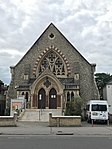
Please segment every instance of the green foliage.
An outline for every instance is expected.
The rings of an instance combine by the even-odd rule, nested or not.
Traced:
[[[4,85],[3,81],[1,79],[0,81],[0,85]]]
[[[71,116],[76,115],[77,116],[81,116],[82,110],[83,100],[79,97],[75,97],[77,98],[74,98],[70,101],[66,103],[66,106],[65,115]]]
[[[108,81],[112,79],[112,76],[110,74],[106,73],[96,73],[95,76],[96,83],[98,87],[99,89],[100,87],[100,89],[104,87]]]
[[[103,99],[103,88],[111,79],[112,81],[112,75],[111,75],[107,73],[96,73],[95,76],[96,83],[99,91],[100,97],[100,99]]]

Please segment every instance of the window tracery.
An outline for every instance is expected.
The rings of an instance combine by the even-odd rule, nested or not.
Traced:
[[[40,66],[39,70],[39,74],[41,74],[46,68],[50,68],[48,69],[51,70],[51,71],[54,75],[59,76],[66,75],[65,67],[63,62],[62,59],[54,52],[52,51],[48,53],[44,58]]]

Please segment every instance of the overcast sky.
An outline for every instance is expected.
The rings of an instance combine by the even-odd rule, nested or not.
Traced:
[[[10,71],[9,67],[15,65],[23,56],[37,39],[50,23],[52,22],[65,36],[90,63],[96,63],[97,67],[96,68],[96,72],[103,72],[112,74],[112,0],[0,0],[0,78],[4,83],[9,84],[10,82]]]

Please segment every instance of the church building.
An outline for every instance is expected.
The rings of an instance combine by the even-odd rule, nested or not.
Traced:
[[[51,23],[27,52],[18,63],[14,67],[10,67],[11,71],[11,82],[9,87],[8,96],[9,99],[15,99],[21,96],[24,96],[26,100],[26,105],[28,109],[60,109],[63,111],[66,107],[66,103],[76,97],[80,97],[86,102],[91,99],[98,99],[98,92],[95,81],[94,76],[95,68],[96,64],[90,64],[79,52],[66,38],[57,28],[54,24]],[[69,32],[69,27],[67,32]]]

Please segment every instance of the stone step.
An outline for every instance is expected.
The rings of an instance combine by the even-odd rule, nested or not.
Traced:
[[[53,116],[61,116],[62,114],[61,109],[26,109],[23,116],[22,117],[19,121],[37,121],[48,122],[49,120],[49,113],[51,112]]]

